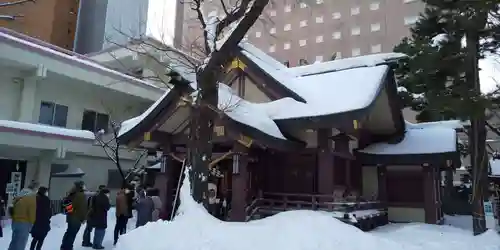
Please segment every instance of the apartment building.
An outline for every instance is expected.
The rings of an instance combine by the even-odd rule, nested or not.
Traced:
[[[121,187],[121,178],[114,163],[95,140],[94,132],[104,130],[110,132],[108,124],[110,120],[118,123],[122,121],[139,115],[155,101],[162,96],[165,90],[149,83],[109,69],[84,56],[6,29],[0,28],[0,196],[7,199],[31,180],[38,180],[41,184],[50,188],[50,198],[59,199],[68,191],[74,180],[83,179],[90,190],[102,184],[116,190]],[[124,169],[131,168],[141,152],[127,149],[120,149],[119,154],[121,165]]]
[[[25,3],[0,8],[0,14],[5,18],[0,18],[0,27],[4,27],[50,43],[69,50],[73,49],[74,36],[75,36],[79,4],[80,0],[45,0],[41,1],[29,1]],[[11,0],[0,0],[0,3],[15,2]]]
[[[261,17],[248,34],[248,38],[251,43],[281,61],[289,62],[292,67],[298,65],[301,58],[311,62],[329,60],[333,57],[339,58],[356,56],[382,52],[389,52],[401,39],[409,34],[409,27],[417,21],[419,14],[424,8],[424,4],[417,0],[283,0],[279,1],[271,1]],[[188,46],[201,35],[199,22],[195,12],[185,3],[183,19],[183,44]],[[218,5],[219,1],[211,1],[211,7],[205,8],[207,12],[223,13]]]

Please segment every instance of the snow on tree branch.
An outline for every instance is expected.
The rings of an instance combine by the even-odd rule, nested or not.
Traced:
[[[102,147],[105,154],[115,165],[124,183],[128,182],[130,176],[138,173],[142,173],[144,167],[139,164],[142,158],[147,154],[147,150],[142,150],[139,155],[136,159],[131,169],[130,168],[126,174],[123,168],[121,158],[121,151],[125,150],[121,145],[118,139],[119,132],[120,128],[120,124],[114,121],[110,121],[109,125],[110,133],[107,133],[103,128],[95,133],[95,137],[98,144]]]

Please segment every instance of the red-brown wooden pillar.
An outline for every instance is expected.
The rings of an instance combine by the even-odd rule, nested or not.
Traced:
[[[438,219],[437,218],[437,214],[435,194],[436,194],[435,189],[435,185],[436,183],[434,179],[435,175],[434,176],[435,171],[433,170],[433,166],[426,164],[422,166],[423,176],[423,183],[424,201],[425,223],[432,224],[436,224]]]
[[[170,154],[175,152],[173,152],[173,148],[169,145],[165,145],[163,148],[162,162],[161,171],[160,171],[163,176],[164,187],[163,194],[163,210],[164,218],[162,219],[169,220],[171,217],[171,215],[174,211],[173,205],[175,197],[175,192],[176,186],[174,173],[175,173],[174,169],[176,163],[174,159]]]
[[[242,222],[246,220],[247,215],[245,210],[247,205],[247,191],[249,179],[248,164],[248,148],[239,143],[236,143],[233,148],[233,152],[235,152],[233,156],[232,173],[232,196],[231,203],[230,220]]]
[[[388,201],[387,190],[387,167],[384,165],[379,165],[378,167],[377,165],[378,181],[378,200],[385,206],[387,206]]]
[[[332,133],[332,129],[318,129],[317,134],[318,153],[317,168],[318,194],[333,195],[335,183],[334,182],[334,159],[332,143],[331,139]]]

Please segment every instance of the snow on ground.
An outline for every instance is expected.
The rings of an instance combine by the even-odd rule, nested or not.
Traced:
[[[493,230],[474,238],[471,232],[466,230],[449,226],[440,226],[420,224],[396,224],[387,226],[370,233],[366,233],[332,218],[331,215],[310,211],[300,211],[286,212],[264,219],[245,223],[231,222],[222,222],[208,215],[202,207],[190,198],[187,180],[181,190],[181,204],[179,209],[180,213],[173,222],[161,222],[151,223],[141,228],[132,231],[122,238],[115,249],[120,250],[142,250],[147,245],[148,250],[257,250],[277,249],[298,250],[324,250],[328,249],[347,250],[370,250],[374,249],[387,250],[471,250],[497,250],[500,245],[500,238]]]
[[[113,210],[109,215],[109,225],[104,242],[105,249],[126,250],[246,250],[273,250],[277,249],[296,250],[456,250],[498,250],[500,245],[500,237],[495,231],[491,230],[479,236],[473,237],[471,231],[461,228],[470,228],[470,216],[459,216],[447,217],[448,223],[459,227],[430,225],[418,223],[404,224],[392,224],[367,233],[339,221],[326,213],[307,211],[300,211],[286,212],[264,219],[245,223],[231,222],[222,222],[207,214],[206,210],[200,205],[195,203],[189,194],[189,183],[185,180],[181,192],[181,203],[178,216],[171,222],[160,222],[150,223],[138,229],[131,230],[135,222],[130,220],[128,233],[120,238],[115,249],[112,245],[112,234],[115,216]],[[65,227],[65,218],[61,214],[52,218],[52,229],[46,241],[44,249],[58,249]],[[7,249],[11,234],[8,224],[4,229],[5,237],[0,239],[0,249]],[[75,250],[82,250],[81,243],[83,227],[75,243]]]
[[[51,250],[60,249],[61,240],[66,229],[66,218],[63,214],[59,214],[52,217],[51,222],[51,230],[48,234],[43,246],[43,249]],[[103,244],[106,249],[113,249],[113,234],[114,226],[116,221],[115,217],[114,208],[108,214],[108,226]],[[7,249],[10,242],[11,236],[10,224],[6,222],[3,228],[4,237],[0,239],[0,249]],[[82,241],[82,237],[85,226],[84,224],[80,230],[78,235],[75,241],[74,250],[78,250],[89,249],[81,246]],[[132,230],[135,226],[135,220],[133,217],[128,224],[128,231]],[[27,247],[28,248],[31,241],[31,236]]]

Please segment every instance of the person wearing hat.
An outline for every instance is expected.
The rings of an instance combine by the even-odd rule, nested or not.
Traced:
[[[31,242],[30,250],[40,250],[42,247],[45,238],[50,230],[50,219],[52,215],[50,200],[48,197],[48,188],[42,186],[38,190],[36,197],[36,217],[35,222],[31,230],[31,234],[33,238]]]
[[[8,248],[8,250],[24,250],[27,244],[29,237],[30,232],[34,223],[36,219],[36,208],[37,210],[36,193],[31,192],[35,187],[32,182],[29,187],[20,195],[14,198],[13,205],[11,211],[11,217],[12,221],[11,225],[12,233],[12,238]]]
[[[68,193],[67,197],[63,200],[63,208],[66,215],[67,229],[63,237],[61,246],[61,250],[72,250],[76,236],[78,233],[82,225],[85,221],[87,216],[87,202],[84,191],[84,186],[85,186],[83,181],[76,181],[72,189]]]

